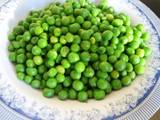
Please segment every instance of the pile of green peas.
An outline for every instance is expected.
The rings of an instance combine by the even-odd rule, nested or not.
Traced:
[[[68,99],[77,100],[81,102],[86,102],[90,97],[99,100],[104,99],[106,95],[110,93],[114,90],[119,90],[123,87],[130,85],[137,75],[143,74],[145,70],[146,60],[151,53],[151,50],[148,46],[147,42],[150,37],[149,33],[145,31],[144,25],[140,24],[132,27],[130,17],[122,13],[116,13],[113,8],[106,5],[108,1],[104,0],[101,0],[98,5],[91,3],[86,0],[68,0],[64,3],[52,3],[44,9],[31,11],[26,18],[18,23],[18,24],[8,36],[10,43],[8,47],[10,61],[14,63],[18,79],[22,80],[33,87],[33,88],[42,90],[43,96],[51,98],[57,95],[60,100],[64,100]]]

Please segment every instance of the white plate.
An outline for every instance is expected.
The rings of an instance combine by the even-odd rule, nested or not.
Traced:
[[[77,101],[73,101],[69,100],[65,101],[61,101],[56,98],[51,99],[47,99],[43,97],[39,91],[34,90],[29,86],[22,82],[17,79],[14,70],[13,65],[9,62],[8,57],[7,46],[8,44],[7,35],[20,19],[24,18],[31,9],[41,8],[54,0],[42,0],[38,1],[34,0],[7,0],[0,6],[0,34],[1,32],[0,41],[0,56],[1,54],[0,63],[0,120],[13,120],[32,119],[37,120],[41,119],[50,120],[97,120],[101,119],[108,120],[117,119],[121,120],[124,119],[128,119],[145,120],[150,118],[160,106],[160,91],[159,80],[160,72],[158,68],[160,64],[159,55],[160,23],[157,17],[146,7],[138,0],[110,0],[109,2],[111,6],[114,6],[118,12],[123,11],[129,15],[132,19],[133,24],[139,23],[143,23],[151,34],[150,46],[153,50],[153,54],[148,62],[148,66],[146,71],[144,75],[140,76],[134,81],[130,87],[123,88],[122,90],[114,92],[106,97],[104,100],[100,101],[89,100],[88,103],[81,103]]]

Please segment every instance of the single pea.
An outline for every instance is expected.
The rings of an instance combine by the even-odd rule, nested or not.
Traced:
[[[77,80],[79,80],[81,77],[81,73],[76,72],[78,71],[72,70],[74,71],[71,71],[70,75],[72,79]]]
[[[49,77],[55,77],[57,73],[57,70],[54,68],[50,68],[48,72],[47,73]]]
[[[131,80],[130,76],[126,76],[124,77],[123,77],[121,81],[123,86],[127,86],[131,84],[132,81]]]
[[[87,101],[88,97],[88,96],[87,92],[83,91],[80,91],[77,96],[79,101],[82,102],[83,102]]]
[[[145,66],[146,63],[146,59],[142,58],[141,57],[139,64]]]
[[[94,93],[94,98],[97,100],[101,100],[105,98],[105,94],[104,90],[101,90],[98,89],[94,90],[94,91],[93,95]]]
[[[107,41],[112,39],[113,35],[113,32],[112,32],[108,30],[104,32],[103,32],[102,36],[103,40]]]
[[[83,73],[84,73],[84,76],[89,78],[93,77],[95,73],[93,69],[94,68],[88,67],[87,67]]]
[[[96,75],[97,77],[102,79],[106,79],[108,76],[108,74],[106,72],[98,71],[97,70]]]
[[[136,76],[136,74],[133,70],[132,72],[129,72],[128,75],[132,80],[134,80]]]
[[[136,74],[140,75],[144,73],[145,71],[145,67],[143,65],[137,64],[134,68],[134,69],[136,73]]]
[[[33,46],[32,49],[32,54],[35,55],[40,55],[42,52],[41,48],[37,46]]]
[[[53,43],[53,44],[58,42],[58,38],[54,36],[51,36],[50,38],[50,42]]]
[[[40,48],[44,48],[47,47],[48,43],[47,40],[43,39],[39,39],[38,41],[38,45]]]
[[[89,41],[86,40],[81,42],[81,46],[82,50],[87,51],[90,49],[91,45]]]
[[[93,88],[95,88],[97,85],[97,79],[98,78],[94,77],[90,79],[89,80],[89,85]]]
[[[74,63],[78,61],[80,59],[78,54],[74,52],[72,52],[68,54],[68,59],[70,63]]]
[[[26,68],[26,73],[31,76],[35,76],[37,73],[37,69],[35,68],[28,68],[30,67]]]
[[[105,93],[108,94],[112,92],[112,88],[111,84],[108,84],[108,86],[106,90],[105,88]]]
[[[65,72],[65,68],[61,65],[57,65],[56,68],[57,72],[61,74],[64,74]]]
[[[76,52],[80,51],[80,46],[77,44],[72,44],[71,46],[71,50],[72,52]]]
[[[45,65],[41,65],[39,66],[38,67],[38,73],[41,74],[45,73],[46,70],[47,72],[47,69]]]
[[[82,32],[80,32],[80,36],[82,40],[86,40],[90,39],[91,35],[93,34],[93,30],[91,29],[87,30],[82,30]]]
[[[34,80],[31,82],[31,86],[36,89],[39,89],[40,88],[40,84],[41,84],[39,80]]]
[[[90,61],[90,56],[89,52],[84,52],[80,53],[80,58],[83,62],[87,62]]]
[[[15,52],[10,52],[9,55],[9,60],[12,62],[16,62],[16,56],[17,56]]]
[[[133,70],[133,65],[131,63],[127,63],[126,66],[126,71],[128,72],[132,72]]]
[[[132,48],[130,47],[126,49],[126,51],[128,55],[131,55],[135,54],[135,50]]]
[[[120,80],[116,79],[117,80],[112,80],[111,83],[112,87],[114,90],[118,90],[122,88],[122,85]]]
[[[137,55],[131,55],[130,58],[130,62],[134,65],[138,64],[140,61],[140,57]]]
[[[26,56],[24,54],[21,54],[17,55],[16,59],[17,63],[24,63],[26,60]]]
[[[51,17],[48,17],[46,18],[46,22],[50,25],[54,25],[55,23],[55,19],[52,15]]]
[[[74,89],[70,88],[72,89],[69,89],[68,94],[70,99],[76,99],[77,97],[77,93]]]
[[[112,25],[116,26],[116,27],[124,25],[123,24],[123,20],[119,19],[115,19],[112,21]]]
[[[65,39],[66,39],[68,43],[72,43],[74,39],[74,35],[70,33],[67,33],[65,37]]]
[[[28,84],[30,84],[32,82],[33,78],[32,76],[27,75],[24,77],[24,81]]]
[[[49,29],[49,25],[47,23],[43,23],[42,26],[42,27],[44,31],[48,31]]]
[[[72,83],[71,78],[72,77],[69,76],[65,77],[65,79],[63,83],[63,86],[66,87],[70,87]]]
[[[129,59],[127,55],[123,53],[122,55],[121,53],[120,59],[123,61],[128,62]]]
[[[107,48],[106,46],[106,51],[108,55],[113,55],[114,53],[114,48],[110,46],[108,46]]]
[[[67,56],[69,52],[69,48],[67,46],[63,46],[60,51],[60,55],[61,53],[62,57],[66,57]]]
[[[16,67],[16,72],[25,72],[25,66],[22,64],[17,64]]]
[[[137,55],[142,58],[144,57],[145,51],[142,49],[138,48],[136,51],[136,55]]]
[[[78,73],[82,73],[85,69],[85,64],[82,62],[77,62],[75,65],[75,69]]]
[[[100,89],[104,90],[108,88],[109,84],[109,82],[103,79],[99,79],[97,82],[97,87]]]
[[[59,74],[56,75],[56,79],[58,83],[60,83],[64,82],[65,78],[65,76],[64,75],[59,73]]]
[[[67,16],[63,16],[61,20],[62,25],[65,25],[66,26],[70,24],[70,18]]]
[[[52,98],[54,95],[54,89],[46,88],[44,88],[43,91],[43,96],[48,98]]]
[[[35,26],[34,32],[36,35],[40,35],[43,31],[43,28],[39,26],[37,26],[36,28]]]
[[[108,61],[111,63],[115,63],[117,61],[117,57],[114,55],[112,55],[108,57]]]
[[[51,59],[49,59],[45,61],[45,63],[46,67],[50,68],[54,66],[55,65],[55,61]]]
[[[129,45],[131,48],[136,49],[138,48],[140,44],[139,41],[132,41]]]
[[[36,65],[41,65],[43,62],[43,60],[41,56],[35,56],[34,55],[33,60]]]
[[[72,86],[76,91],[80,91],[83,90],[84,87],[83,82],[79,81],[80,80],[75,80],[74,82],[73,80]]]
[[[31,33],[29,31],[25,31],[27,32],[24,32],[23,36],[23,40],[28,41],[32,40],[31,39]]]
[[[55,60],[56,59],[58,55],[56,51],[53,49],[49,51],[48,50],[47,57],[50,59]]]
[[[126,67],[126,63],[124,61],[120,60],[118,61],[114,64],[114,68],[118,71],[123,71]]]
[[[91,90],[87,90],[88,98],[93,98],[93,91]]]
[[[93,62],[97,61],[98,59],[98,54],[96,53],[91,53],[90,56],[90,61]],[[105,54],[105,56],[106,56],[106,55]]]
[[[147,57],[151,55],[152,51],[149,47],[145,47],[144,50],[144,56]]]
[[[55,28],[53,32],[54,32],[54,36],[59,37],[61,34],[61,29],[59,28]]]
[[[28,59],[26,62],[27,67],[34,67],[34,65],[35,65],[33,60],[32,59]]]
[[[58,98],[61,100],[66,100],[68,97],[68,92],[65,90],[61,90],[58,94]]]
[[[112,65],[110,63],[106,62],[101,62],[99,65],[100,70],[104,72],[111,72],[113,69]]]
[[[150,34],[147,32],[145,32],[143,33],[141,38],[145,41],[149,40],[150,38]]]
[[[62,66],[66,69],[70,68],[71,65],[67,59],[63,59],[61,62]]]
[[[18,72],[17,74],[17,78],[20,80],[24,80],[25,74],[21,72]]]
[[[74,34],[78,32],[81,26],[77,23],[72,23],[74,24],[69,25],[69,31]]]
[[[106,48],[102,46],[100,46],[97,51],[99,54],[104,54],[106,52]]]
[[[52,78],[49,78],[46,83],[46,86],[53,89],[54,88],[57,86],[57,82],[56,79]]]
[[[111,73],[111,77],[114,79],[117,79],[119,76],[119,72],[115,70],[114,69]]]

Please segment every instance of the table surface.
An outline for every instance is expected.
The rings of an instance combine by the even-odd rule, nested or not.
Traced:
[[[140,0],[144,3],[149,7],[150,7],[155,14],[160,17],[160,0]],[[150,119],[153,120],[160,120],[160,110]]]

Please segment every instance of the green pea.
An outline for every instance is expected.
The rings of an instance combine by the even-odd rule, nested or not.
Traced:
[[[54,68],[50,68],[52,69],[49,69],[48,73],[47,73],[49,77],[55,77],[57,73],[57,70]]]
[[[84,86],[83,82],[79,81],[80,80],[75,80],[74,82],[73,80],[72,87],[77,91],[79,91],[83,90]]]
[[[84,62],[86,62],[90,61],[90,54],[87,52],[82,52],[80,55],[80,59]]]
[[[94,68],[88,67],[87,67],[84,72],[84,76],[89,78],[93,77],[95,73],[93,69]]]
[[[99,79],[97,82],[97,87],[100,89],[104,90],[108,88],[109,84],[109,82],[103,79]]]
[[[78,54],[73,52],[72,52],[68,54],[68,59],[70,63],[74,63],[78,61],[80,58]]]
[[[140,59],[138,55],[131,55],[130,58],[130,62],[135,65],[136,63],[137,65],[140,61]]]
[[[83,91],[80,91],[77,96],[79,101],[82,102],[83,102],[87,101],[88,97],[88,96],[87,92]]]
[[[24,81],[28,84],[30,84],[32,82],[33,78],[32,76],[27,75],[24,77]]]
[[[104,72],[111,72],[113,69],[112,65],[110,63],[106,62],[101,62],[99,65],[100,70]]]
[[[119,72],[115,70],[114,69],[111,73],[111,77],[114,79],[117,79],[119,76]]]
[[[104,32],[103,32],[102,36],[103,40],[107,41],[112,39],[113,35],[113,32],[112,32],[108,30]]]
[[[55,19],[52,15],[51,17],[48,17],[46,18],[46,22],[50,25],[54,25],[55,23]]]
[[[118,90],[122,88],[122,85],[120,80],[116,79],[117,80],[112,80],[111,83],[112,87],[114,90]]]
[[[52,78],[49,78],[46,83],[46,86],[50,88],[55,88],[57,86],[57,82],[56,79]]]
[[[40,84],[41,84],[39,80],[34,80],[31,82],[31,86],[36,89],[39,89],[40,88]]]
[[[60,55],[61,53],[62,57],[66,57],[67,56],[69,52],[69,48],[67,46],[63,46],[60,51]]]
[[[74,70],[72,71],[71,71],[70,75],[72,79],[77,80],[75,79],[79,80],[81,77],[81,73],[78,72]]]
[[[55,60],[56,59],[58,55],[56,51],[54,49],[50,50],[47,54],[47,57],[50,59]]]
[[[47,47],[48,43],[47,40],[43,39],[39,39],[38,41],[38,45],[40,48],[44,48]]]
[[[16,72],[25,72],[25,66],[22,64],[17,64],[16,67]]]
[[[104,90],[100,90],[98,89],[94,91],[94,98],[97,100],[101,100],[105,98],[105,94]]]
[[[89,50],[91,45],[89,41],[83,41],[82,40],[81,45],[82,50],[87,51]]]
[[[77,97],[77,93],[74,89],[70,89],[68,95],[69,93],[69,98],[72,99],[76,99]]]
[[[134,67],[134,69],[136,73],[136,74],[140,75],[144,73],[145,69],[146,68],[142,65],[138,64]]]
[[[21,72],[18,72],[17,74],[17,78],[20,80],[24,80],[25,74]]]
[[[41,56],[35,56],[34,55],[33,60],[36,65],[41,65],[43,62],[43,60]]]
[[[131,80],[130,76],[127,76],[123,77],[121,81],[122,81],[122,85],[126,86],[130,85],[132,81]]]
[[[58,83],[60,83],[64,82],[65,78],[65,76],[64,75],[59,73],[59,74],[56,75],[56,79]]]
[[[43,96],[48,98],[52,98],[54,95],[54,89],[46,88],[44,88],[43,91]]]

